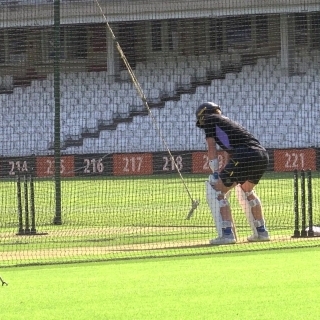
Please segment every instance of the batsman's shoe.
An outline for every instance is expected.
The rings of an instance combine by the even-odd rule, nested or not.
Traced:
[[[218,237],[209,241],[210,244],[213,245],[220,245],[235,244],[236,242],[236,238],[235,240],[234,234],[231,233],[230,235],[223,235],[222,237]]]
[[[258,232],[258,235],[253,234],[253,235],[250,236],[246,239],[250,242],[255,242],[270,241],[270,239],[269,234],[267,230],[266,230],[262,232]]]

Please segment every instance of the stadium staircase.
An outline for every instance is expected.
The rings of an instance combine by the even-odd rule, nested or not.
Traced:
[[[86,128],[81,132],[80,136],[67,135],[63,142],[61,147],[65,150],[69,147],[78,147],[83,145],[83,140],[86,138],[99,138],[101,131],[106,130],[116,130],[118,124],[123,123],[128,123],[132,122],[134,117],[139,116],[147,116],[149,113],[146,108],[141,111],[131,111],[128,117],[118,117],[114,118],[112,124],[106,123],[103,119],[99,120],[97,128]],[[198,79],[192,80],[187,89],[183,86],[178,85],[175,90],[174,94],[172,95],[164,93],[158,102],[148,102],[148,105],[151,110],[155,108],[159,109],[164,108],[167,101],[179,101],[182,94],[194,94],[198,86],[210,86],[212,80],[219,79],[224,79],[228,72],[240,72],[241,69],[232,69],[228,68],[230,69],[226,69],[219,74],[211,72],[207,72],[205,79]],[[49,149],[52,150],[53,148],[52,144]]]

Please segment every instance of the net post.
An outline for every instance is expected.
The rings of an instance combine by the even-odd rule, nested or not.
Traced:
[[[60,57],[61,53],[60,36],[60,0],[54,0],[54,66],[54,102],[55,106],[54,125],[54,165],[55,191],[56,195],[55,198],[56,202],[55,215],[53,221],[54,225],[62,225],[61,210],[61,175],[60,171],[61,163],[61,154],[60,147],[61,149],[60,130],[61,132],[60,118],[61,114],[60,113],[61,109],[60,100]]]
[[[298,171],[296,170],[294,170],[293,181],[294,179],[294,232],[293,237],[300,237],[299,222],[299,203],[298,194],[299,190],[298,181]]]
[[[30,234],[31,232],[29,222],[29,203],[28,199],[29,195],[28,186],[28,179],[27,175],[24,175],[24,192],[25,210],[25,234]]]
[[[35,203],[34,186],[34,182],[32,172],[29,177],[30,185],[30,205],[31,223],[31,234],[36,234],[36,230],[35,215]]]
[[[19,172],[18,171],[16,180],[17,188],[17,200],[18,218],[18,235],[22,235],[24,234],[23,221],[23,212],[22,207],[21,188],[21,180]]]
[[[305,182],[305,171],[303,170],[301,170],[301,237],[305,237],[307,236],[306,225],[306,201]]]
[[[313,225],[313,215],[312,190],[312,175],[311,170],[310,168],[307,172],[307,182],[308,200],[308,235],[309,237],[313,237],[314,236]]]

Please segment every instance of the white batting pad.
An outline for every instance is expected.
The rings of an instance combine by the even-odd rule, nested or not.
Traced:
[[[240,205],[245,213],[249,224],[254,234],[254,235],[258,237],[258,232],[255,225],[255,220],[252,214],[251,207],[249,201],[248,201],[245,193],[242,189],[240,185],[238,184],[235,188],[235,192]]]
[[[208,205],[211,211],[212,216],[215,223],[215,226],[219,237],[222,237],[222,218],[220,212],[220,206],[219,202],[217,198],[218,194],[218,192],[212,188],[211,184],[207,181],[205,181],[206,189],[206,197]]]

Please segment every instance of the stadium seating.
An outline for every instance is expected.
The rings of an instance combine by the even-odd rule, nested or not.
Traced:
[[[240,72],[229,72],[222,77],[216,77],[209,81],[209,75],[221,73],[221,62],[215,57],[199,57],[191,56],[186,58],[168,57],[145,63],[137,63],[135,73],[146,97],[152,108],[154,120],[148,117],[143,104],[126,70],[120,72],[120,81],[111,81],[105,71],[68,73],[61,75],[61,141],[83,141],[83,145],[69,145],[63,152],[68,154],[75,153],[161,151],[166,150],[155,124],[159,126],[160,131],[172,150],[205,149],[202,132],[194,124],[194,110],[203,101],[210,100],[221,104],[225,114],[247,127],[269,148],[279,148],[319,146],[320,133],[309,128],[315,128],[320,114],[319,108],[320,102],[320,55],[317,50],[306,57],[298,57],[299,73],[291,77],[282,75],[279,57],[257,59],[256,65],[244,65]],[[54,100],[53,75],[49,74],[45,80],[35,80],[27,87],[14,87],[12,91],[0,93],[0,104],[4,114],[0,122],[0,137],[3,142],[2,156],[20,156],[34,154],[49,154],[53,152],[49,149],[54,137]],[[0,86],[10,88],[10,77],[0,79]],[[84,132],[93,134],[84,136]]]

